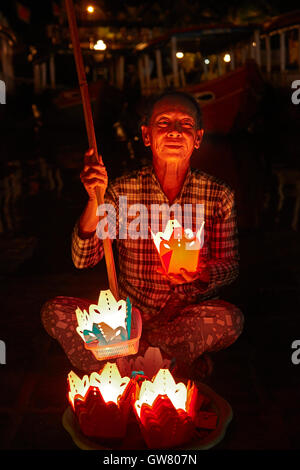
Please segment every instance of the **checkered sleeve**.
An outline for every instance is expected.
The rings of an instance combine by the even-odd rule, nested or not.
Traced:
[[[72,244],[71,248],[72,258],[75,267],[81,269],[95,266],[102,258],[104,253],[103,244],[101,240],[97,236],[96,232],[88,238],[84,239],[80,238],[79,233],[78,224],[79,226],[79,219],[76,223],[72,233]]]
[[[102,240],[98,237],[96,232],[86,239],[82,239],[79,234],[79,219],[75,225],[72,234],[72,240],[71,249],[72,259],[75,267],[81,269],[90,267],[94,267],[103,257],[104,253],[104,249]],[[105,203],[112,204],[117,212],[116,198],[115,193],[113,187],[108,187],[105,196]],[[110,224],[109,215],[108,217],[108,221]]]
[[[222,193],[216,208],[214,223],[210,243],[210,257],[209,264],[210,277],[209,288],[221,287],[230,284],[238,277],[239,269],[239,259],[238,236],[236,210],[234,192],[227,187]]]

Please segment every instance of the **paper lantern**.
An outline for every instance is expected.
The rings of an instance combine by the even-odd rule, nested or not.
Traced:
[[[77,418],[81,430],[83,434],[89,437],[104,439],[120,439],[125,436],[129,411],[135,399],[136,387],[136,383],[128,377],[121,377],[116,364],[107,362],[100,373],[93,372],[90,376],[85,375],[81,380],[72,370],[68,376],[69,390],[68,399]]]
[[[158,232],[155,234],[151,231],[152,237],[163,267],[167,273],[180,274],[180,269],[183,268],[190,272],[195,272],[197,269],[200,250],[203,244],[203,240],[204,220],[195,237],[190,229],[183,230],[179,222],[176,219],[168,221],[164,232]]]
[[[143,381],[136,400],[134,404],[134,409],[144,440],[149,448],[165,448],[180,445],[191,440],[195,431],[194,421],[196,413],[197,389],[190,381],[186,387],[183,383],[176,384],[169,369],[161,369],[151,382],[147,380]]]
[[[138,356],[137,358],[133,358],[129,359],[125,357],[119,358],[116,362],[119,370],[122,375],[130,376],[134,372],[142,372],[147,378],[151,380],[157,373],[160,369],[169,369],[171,365],[171,361],[167,359],[163,359],[160,349],[156,347],[148,347],[144,355],[145,356]]]
[[[78,325],[76,330],[83,340],[86,348],[90,350],[98,360],[109,359],[125,355],[136,354],[138,350],[140,335],[141,337],[142,323],[140,313],[136,308],[132,308],[131,303],[129,299],[116,301],[110,290],[100,291],[98,304],[91,304],[88,312],[79,308],[76,309],[76,314]]]

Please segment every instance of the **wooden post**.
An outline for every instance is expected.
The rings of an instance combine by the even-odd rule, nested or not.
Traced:
[[[101,156],[98,152],[90,100],[88,87],[80,46],[79,35],[76,20],[75,12],[72,0],[65,0],[66,9],[69,25],[70,33],[72,41],[73,49],[80,90],[82,101],[86,128],[88,139],[89,147],[94,149],[94,159],[100,163],[103,163]],[[110,238],[103,239],[104,254],[106,263],[109,285],[111,291],[116,300],[119,300],[119,296],[117,280],[111,241]],[[104,204],[104,192],[101,187],[97,187],[95,190],[98,206]]]
[[[42,62],[41,66],[40,64],[41,70],[41,89],[44,90],[46,89],[47,85],[47,64],[46,62]]]
[[[158,49],[155,50],[156,64],[157,74],[159,87],[162,91],[164,88],[164,80],[162,66],[161,51]]]
[[[6,87],[6,91],[12,92],[14,88],[14,80],[13,57],[13,51],[12,47],[9,43],[8,38],[4,37],[1,39],[0,37],[0,56],[2,60],[2,66],[3,78]]]
[[[254,37],[253,37],[250,47],[250,55],[251,59],[255,59],[256,58],[255,55],[255,48],[254,44],[255,42]]]
[[[255,59],[259,67],[260,65],[261,67],[261,45],[260,36],[260,32],[259,30],[255,30],[254,34],[255,50]]]
[[[181,67],[179,72],[181,84],[182,87],[185,87],[186,85],[186,80],[185,76],[184,69]]]
[[[143,59],[141,56],[138,60],[138,70],[140,85],[142,91],[142,93],[145,88],[145,79],[144,74]]]
[[[120,60],[120,87],[122,90],[124,85],[125,69],[125,60],[124,56],[121,56],[119,60]]]
[[[285,70],[286,61],[286,57],[285,38],[285,33],[286,32],[282,31],[280,33],[280,68],[281,72],[284,72]]]
[[[36,94],[40,93],[40,65],[37,63],[36,62],[33,66],[34,85],[34,91]]]
[[[149,56],[150,55],[146,54],[144,56],[145,75],[146,88],[149,93],[151,85],[150,82],[150,61]]]
[[[111,62],[110,60],[109,69],[109,81],[110,85],[114,85],[115,81],[114,83],[114,64],[113,59]]]
[[[271,44],[270,37],[268,34],[265,38],[266,44],[266,70],[269,75],[271,73],[272,65],[272,60],[271,53],[272,55],[271,48]]]
[[[56,88],[56,82],[55,65],[55,59],[54,54],[52,54],[50,55],[49,64],[50,84],[51,88],[54,89]]]
[[[300,24],[298,27],[298,68],[300,72]]]
[[[231,57],[230,66],[230,70],[234,70],[235,68],[235,56],[234,51],[232,48],[230,51],[230,59]]]
[[[247,56],[248,46],[244,46],[241,51],[242,60],[242,64],[245,64],[247,59]]]
[[[222,75],[222,68],[223,70],[222,64],[223,66],[222,62],[223,60],[222,55],[218,54],[220,55],[217,55],[217,59],[218,73],[219,76]]]
[[[116,85],[118,89],[119,87],[120,82],[119,69],[119,58],[118,56],[115,60],[115,65],[114,63],[115,69],[115,75]]]
[[[179,83],[178,64],[176,55],[177,49],[177,41],[175,36],[174,35],[171,39],[171,58],[173,74],[174,82],[174,87],[179,87]]]
[[[121,56],[117,59],[116,69],[117,67],[117,87],[121,90],[123,89],[124,81],[124,58],[125,57]]]

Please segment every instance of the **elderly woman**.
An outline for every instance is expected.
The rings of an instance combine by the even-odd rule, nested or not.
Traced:
[[[203,135],[201,110],[192,96],[179,92],[169,92],[162,95],[155,100],[142,127],[143,143],[152,150],[152,165],[118,178],[109,184],[104,164],[94,163],[92,151],[86,152],[84,169],[81,174],[81,180],[88,194],[88,203],[74,228],[72,240],[72,258],[77,269],[95,266],[102,258],[104,253],[103,244],[97,228],[99,221],[95,188],[99,185],[105,192],[105,201],[114,208],[116,215],[116,240],[119,262],[119,293],[121,298],[129,297],[133,305],[141,311],[143,323],[142,350],[148,345],[159,347],[165,356],[176,359],[178,370],[184,371],[191,377],[197,375],[203,378],[210,368],[207,354],[230,346],[240,336],[243,326],[243,315],[237,307],[218,298],[218,289],[233,282],[238,275],[238,243],[234,194],[229,186],[215,177],[190,167],[190,160],[193,150],[200,147]],[[182,221],[187,207],[193,208],[190,214],[193,233],[196,227],[196,206],[201,204],[204,209],[204,241],[196,270],[192,272],[183,269],[178,273],[167,272],[163,267],[151,237],[119,235],[120,225],[124,230],[124,213],[120,209],[120,201],[125,199],[128,207],[142,203],[150,215],[153,204],[168,207],[176,205],[182,209]],[[88,303],[82,300],[59,297],[46,303],[41,314],[46,331],[60,342],[74,367],[84,370],[98,370],[99,365],[90,352],[84,349],[81,338],[75,333],[76,323],[75,308],[88,308]],[[129,227],[133,219],[132,212],[126,213],[126,226]]]

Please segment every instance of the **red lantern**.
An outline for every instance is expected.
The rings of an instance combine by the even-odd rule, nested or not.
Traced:
[[[104,367],[100,374],[93,372],[89,378],[86,374],[81,380],[72,370],[68,375],[69,387],[68,399],[76,416],[81,430],[84,435],[101,439],[121,439],[126,435],[127,421],[131,405],[135,399],[136,382],[127,377],[122,378],[115,363],[107,363]]]
[[[149,448],[166,448],[181,445],[191,440],[195,431],[194,421],[196,412],[197,390],[194,384],[188,383],[187,387],[182,383],[176,384],[169,370],[161,368],[152,381],[144,381],[139,391],[137,400],[134,404],[134,409],[144,440]]]
[[[169,220],[167,224],[164,232],[158,232],[155,234],[151,231],[152,237],[163,267],[166,272],[171,273],[180,273],[182,268],[183,268],[190,272],[196,272],[199,258],[200,250],[203,244],[204,228],[204,221],[202,224],[195,237],[191,230],[184,230],[176,219],[174,220]]]

